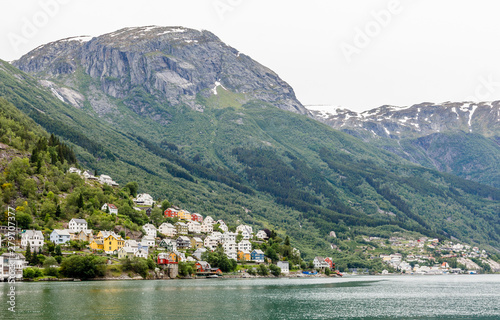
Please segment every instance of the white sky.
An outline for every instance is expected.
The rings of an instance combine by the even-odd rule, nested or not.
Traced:
[[[304,104],[341,106],[356,111],[361,111],[387,104],[406,105],[427,101],[433,102],[500,99],[500,2],[493,0],[356,0],[310,0],[306,1],[286,0],[145,0],[138,1],[116,0],[3,0],[0,24],[0,59],[14,60],[41,44],[71,36],[86,35],[95,36],[129,26],[159,25],[166,26],[182,26],[212,31],[225,42],[275,71],[293,87],[299,100]],[[361,29],[365,34],[367,29],[372,34],[356,45],[354,39]],[[381,24],[372,14],[383,11],[389,13]],[[351,49],[348,60],[341,47]]]

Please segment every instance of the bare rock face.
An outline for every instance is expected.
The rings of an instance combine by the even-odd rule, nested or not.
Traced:
[[[296,98],[293,89],[275,73],[233,48],[226,45],[212,33],[179,27],[151,27],[126,28],[94,38],[84,37],[68,38],[41,46],[14,62],[15,66],[42,79],[53,81],[77,91],[87,88],[86,92],[79,92],[91,100],[89,94],[96,89],[113,98],[120,99],[123,103],[138,113],[141,109],[151,115],[152,104],[186,105],[201,112],[206,107],[199,102],[199,97],[207,98],[217,93],[218,85],[233,93],[239,94],[245,101],[260,100],[282,109],[301,114],[310,114]],[[62,96],[56,85],[54,89]]]

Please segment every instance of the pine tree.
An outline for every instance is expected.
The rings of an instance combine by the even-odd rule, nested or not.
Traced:
[[[55,214],[57,216],[55,217],[60,217],[62,212],[61,209],[60,205],[58,203]]]
[[[30,242],[28,241],[26,249],[25,258],[28,263],[31,262],[32,256],[31,251]]]
[[[83,208],[84,204],[84,202],[83,195],[80,193],[77,203],[78,208]]]

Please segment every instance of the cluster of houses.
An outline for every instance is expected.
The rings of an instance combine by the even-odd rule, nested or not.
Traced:
[[[68,171],[70,173],[75,173],[79,175],[85,179],[86,180],[94,180],[99,182],[104,185],[105,184],[109,185],[110,186],[118,186],[119,184],[114,181],[113,180],[110,176],[106,175],[101,175],[98,177],[95,176],[88,170],[83,171],[79,169],[74,167],[70,167]]]
[[[485,251],[478,248],[450,241],[441,242],[437,239],[422,238],[417,240],[407,240],[403,238],[396,238],[394,237],[389,240],[394,247],[404,247],[411,251],[404,255],[400,253],[388,254],[382,254],[378,257],[384,262],[399,272],[410,274],[442,274],[475,273],[482,269],[480,266],[471,260],[471,258],[480,258],[491,266],[492,271],[496,272],[500,271],[500,265],[494,261],[490,259]],[[426,253],[425,248],[432,249],[435,254],[440,254],[440,258],[456,258],[457,262],[465,266],[465,269],[457,268],[451,268],[447,262],[436,263],[436,259],[432,254]],[[389,273],[385,269],[383,273]]]

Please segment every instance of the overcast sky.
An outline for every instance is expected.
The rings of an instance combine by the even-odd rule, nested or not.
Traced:
[[[361,111],[387,104],[403,106],[423,102],[433,102],[500,99],[500,2],[496,0],[383,0],[359,0],[355,1],[317,0],[300,1],[290,0],[143,0],[139,1],[53,0],[3,0],[0,24],[0,59],[13,60],[42,44],[70,36],[87,35],[96,36],[125,27],[150,25],[181,26],[212,31],[225,42],[275,71],[293,87],[299,100],[304,104],[339,106],[353,110]]]

